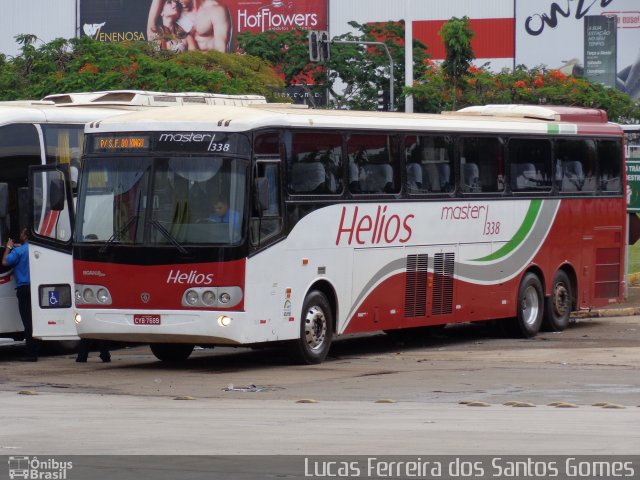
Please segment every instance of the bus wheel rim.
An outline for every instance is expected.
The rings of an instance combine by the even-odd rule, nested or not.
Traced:
[[[554,296],[554,300],[553,305],[554,309],[559,316],[564,316],[569,308],[569,298],[568,291],[565,285],[561,283],[556,285]]]
[[[320,349],[325,341],[327,329],[327,321],[323,310],[318,306],[314,306],[309,309],[305,318],[305,340],[308,346],[313,350]]]
[[[523,321],[526,325],[534,325],[537,320],[539,312],[539,298],[537,290],[534,286],[528,286],[525,290],[521,300],[521,313]]]

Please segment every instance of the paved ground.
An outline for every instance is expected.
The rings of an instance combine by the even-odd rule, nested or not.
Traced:
[[[293,366],[279,350],[214,349],[196,351],[187,363],[171,366],[157,361],[144,346],[114,350],[112,364],[102,364],[94,353],[87,364],[75,364],[73,355],[48,356],[35,363],[20,363],[21,346],[0,347],[0,455],[139,454],[250,454],[272,455],[301,454],[431,454],[524,454],[636,454],[640,443],[640,385],[640,287],[632,287],[625,303],[577,315],[574,324],[563,333],[543,333],[530,340],[501,337],[487,327],[479,324],[448,327],[443,335],[399,341],[382,334],[341,340],[335,344],[326,363],[315,366]]]
[[[278,350],[198,350],[188,362],[172,367],[157,361],[144,346],[115,350],[112,364],[102,364],[94,353],[87,364],[76,364],[71,355],[46,357],[34,364],[15,362],[20,350],[17,346],[0,351],[0,455],[59,454],[279,454],[504,454],[635,454],[640,443],[640,390],[640,317],[615,316],[608,318],[580,319],[563,333],[543,333],[531,341],[501,337],[482,325],[465,325],[447,329],[444,335],[402,342],[380,335],[337,341],[326,363],[315,366],[293,366]]]

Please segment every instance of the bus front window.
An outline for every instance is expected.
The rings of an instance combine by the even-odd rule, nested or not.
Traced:
[[[243,221],[245,208],[247,161],[218,157],[175,157],[168,159],[159,159],[156,164],[154,179],[154,193],[151,217],[151,222],[156,228],[152,229],[150,241],[157,244],[164,244],[177,241],[181,244],[196,244],[209,243],[222,244],[237,243],[243,236]]]
[[[76,240],[82,242],[111,242],[129,244],[142,242],[144,231],[145,207],[152,164],[151,159],[117,157],[119,158],[90,158],[86,160],[83,176],[84,195],[79,199],[78,211],[80,220]]]
[[[243,160],[215,157],[179,157],[148,159],[116,158],[104,162],[99,159],[89,159],[85,167],[84,176],[86,185],[80,208],[84,209],[83,224],[77,238],[89,242],[143,243],[153,245],[233,244],[243,239],[244,228],[246,185],[248,162]],[[103,170],[101,165],[110,165]]]

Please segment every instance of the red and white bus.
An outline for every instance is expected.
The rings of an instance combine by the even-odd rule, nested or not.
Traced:
[[[111,116],[138,110],[180,105],[202,104],[231,106],[267,102],[262,95],[229,95],[191,92],[175,93],[126,90],[55,94],[39,100],[0,102],[0,211],[0,244],[4,245],[9,237],[18,240],[20,229],[27,225],[31,216],[36,233],[30,246],[30,264],[34,336],[44,340],[78,340],[72,310],[72,263],[67,246],[71,240],[70,222],[56,212],[50,212],[40,197],[29,210],[27,185],[30,167],[41,165],[66,165],[69,174],[75,178],[80,166],[85,123],[99,121]],[[13,269],[0,268],[0,337],[21,338],[23,329],[18,311]],[[34,187],[41,195],[47,192],[47,183],[36,175]]]
[[[527,338],[544,328],[559,331],[567,327],[570,311],[608,304],[622,300],[626,226],[623,166],[623,132],[599,110],[562,107],[516,106],[475,107],[443,115],[310,110],[264,106],[244,108],[188,107],[123,115],[88,126],[73,245],[76,323],[80,337],[149,343],[159,360],[187,359],[195,345],[249,345],[287,341],[301,363],[323,362],[335,337],[347,333],[417,329],[450,323],[502,319]]]

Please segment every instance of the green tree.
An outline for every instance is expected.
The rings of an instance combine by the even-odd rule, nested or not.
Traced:
[[[339,41],[356,42],[347,44],[331,43],[331,58],[325,62],[313,63],[309,62],[307,32],[303,30],[280,33],[273,32],[253,33],[244,33],[239,36],[239,44],[242,50],[253,55],[267,59],[279,68],[283,75],[286,84],[305,84],[313,92],[329,92],[329,107],[368,110],[376,110],[379,90],[389,91],[389,59],[381,47],[367,46],[358,42],[384,42],[387,46],[394,63],[394,97],[400,100],[395,104],[402,109],[404,77],[404,22],[392,22],[362,25],[355,22],[349,24],[356,30],[357,34],[345,34],[332,39]],[[413,45],[415,62],[419,66],[427,56],[427,47],[415,39]]]
[[[7,100],[30,98],[38,98],[51,93],[92,91],[116,89],[134,89],[175,92],[188,91],[234,94],[261,94],[273,101],[277,98],[276,93],[283,88],[283,83],[270,64],[256,57],[215,52],[189,52],[178,54],[157,50],[154,45],[145,42],[101,43],[86,36],[69,40],[57,39],[38,48],[34,48],[35,35],[22,35],[17,38],[22,46],[20,55],[10,59],[0,57],[0,99]]]
[[[455,104],[457,92],[463,81],[468,69],[471,65],[475,57],[471,44],[474,33],[471,29],[468,17],[465,16],[460,19],[455,16],[445,23],[439,32],[439,34],[444,44],[446,52],[446,57],[442,64],[442,70],[449,81],[452,89],[452,97]]]
[[[551,70],[541,67],[529,69],[519,65],[513,70],[506,69],[496,73],[472,66],[467,69],[464,80],[454,94],[444,87],[448,84],[448,77],[440,67],[431,62],[426,65],[423,73],[410,91],[414,96],[415,110],[421,112],[435,113],[445,110],[453,110],[467,106],[502,103],[507,104],[561,105],[590,107],[604,109],[612,121],[628,123],[640,120],[640,104],[625,93],[590,82],[583,78],[566,75],[558,70]]]

